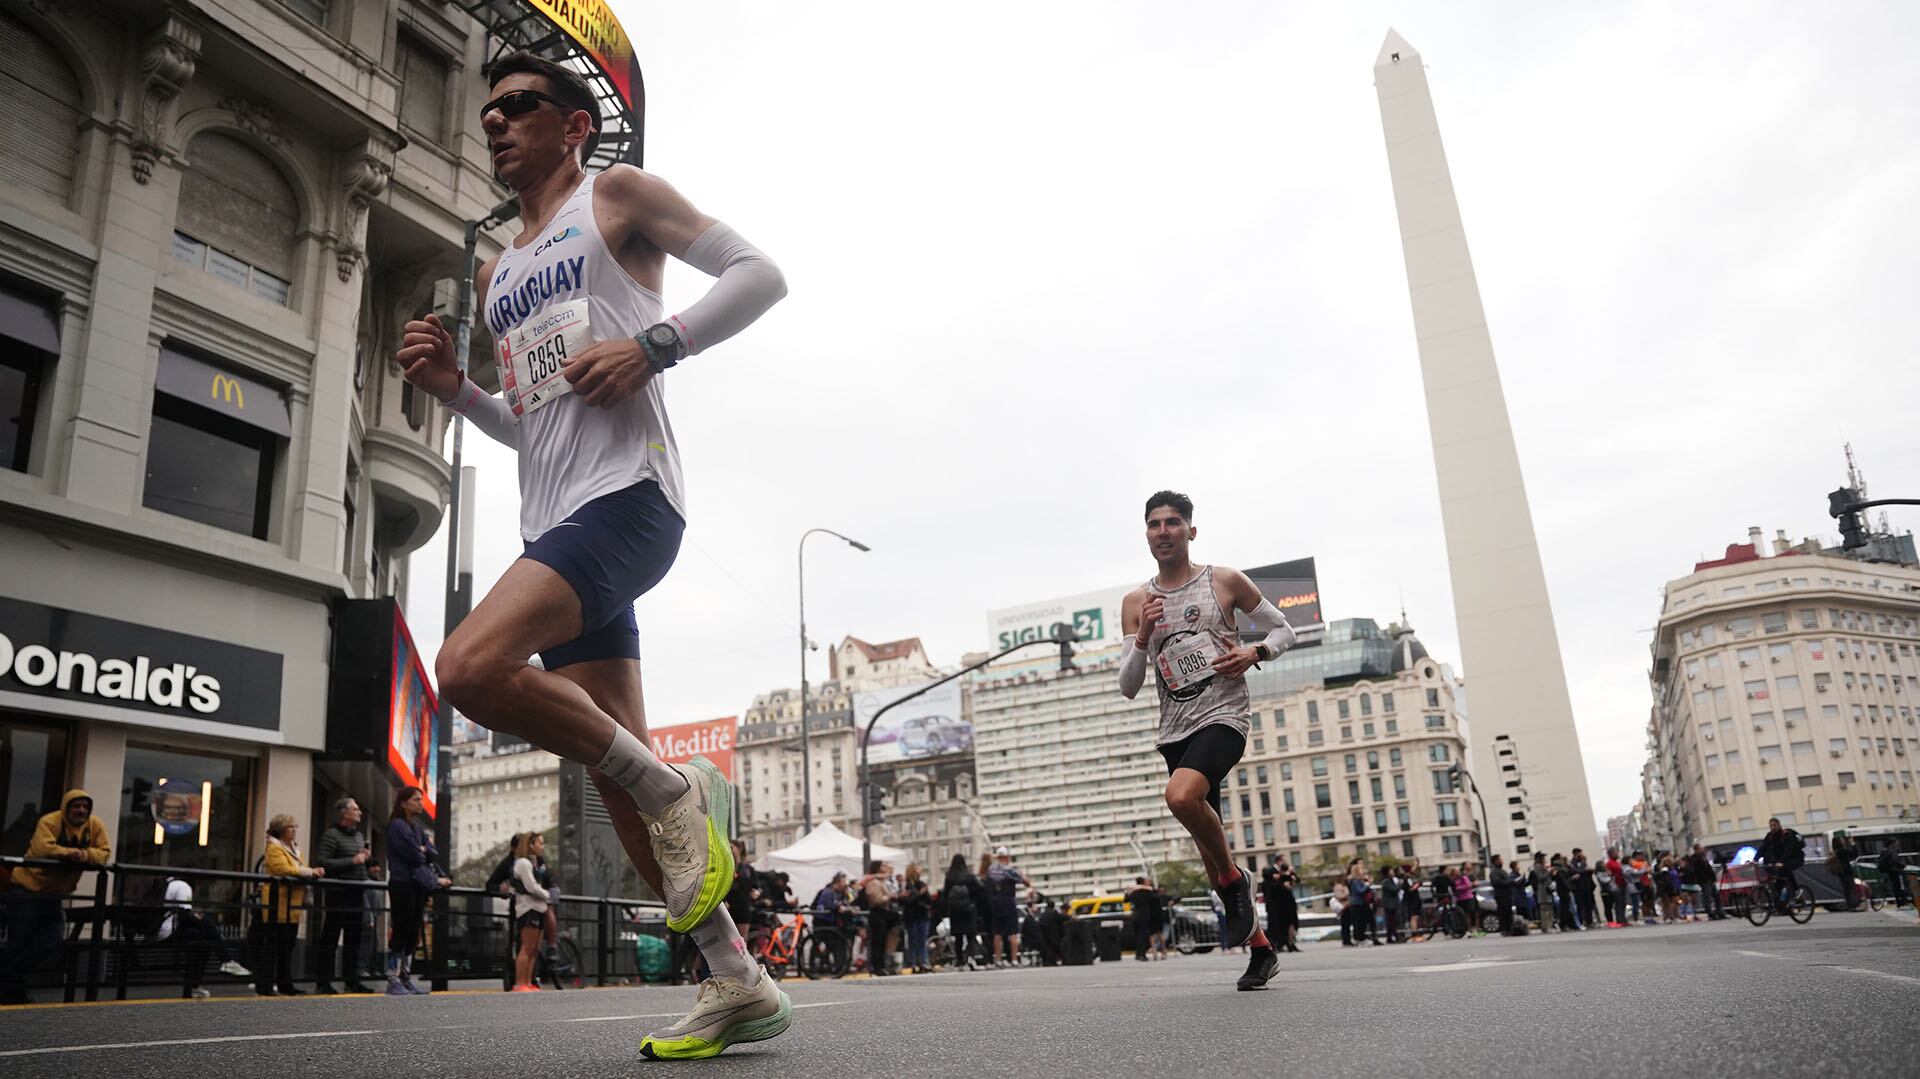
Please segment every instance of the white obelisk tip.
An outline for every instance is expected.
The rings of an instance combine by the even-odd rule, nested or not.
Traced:
[[[1397,63],[1418,63],[1419,55],[1396,31],[1389,29],[1375,64],[1376,68],[1388,66]]]

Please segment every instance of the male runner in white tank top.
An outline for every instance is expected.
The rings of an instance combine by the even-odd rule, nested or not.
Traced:
[[[648,748],[633,601],[663,578],[678,551],[685,517],[679,456],[663,402],[666,370],[743,329],[786,293],[774,263],[725,225],[701,213],[664,181],[625,164],[588,177],[582,167],[598,139],[601,120],[594,97],[580,75],[522,51],[493,64],[481,117],[496,173],[517,195],[523,229],[508,249],[478,270],[479,309],[491,334],[506,400],[489,396],[457,370],[451,335],[435,316],[408,323],[396,358],[410,380],[518,452],[523,554],[443,645],[435,665],[442,693],[470,718],[587,766],[631,860],[666,904],[670,929],[691,934],[711,970],[688,1017],[641,1040],[642,1056],[671,1058],[710,1057],[731,1044],[775,1037],[790,1025],[791,1002],[752,960],[722,901],[734,875],[728,837],[729,783],[704,757],[684,767],[662,763]],[[660,297],[666,256],[672,255],[718,278],[701,301],[667,318]]]
[[[1245,672],[1259,661],[1272,659],[1294,643],[1295,635],[1285,618],[1242,571],[1220,567],[1194,567],[1189,558],[1189,542],[1196,537],[1190,499],[1173,491],[1160,491],[1146,503],[1147,541],[1158,568],[1156,576],[1124,597],[1121,621],[1127,634],[1119,675],[1121,694],[1132,700],[1152,666],[1158,685],[1161,719],[1156,743],[1171,773],[1164,792],[1167,804],[1195,842],[1225,910],[1222,947],[1250,944],[1251,963],[1236,985],[1241,991],[1263,989],[1278,968],[1275,950],[1257,924],[1249,876],[1234,864],[1219,814],[1222,783],[1244,753],[1251,718]],[[1257,643],[1237,646],[1236,612],[1243,612],[1267,635]]]

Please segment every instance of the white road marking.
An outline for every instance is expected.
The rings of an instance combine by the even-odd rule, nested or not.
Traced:
[[[47,1047],[21,1050],[0,1051],[0,1057],[12,1057],[122,1049],[297,1039],[360,1036],[391,1032],[368,1030],[353,1030],[214,1037],[204,1038],[99,1044],[88,1046]]]
[[[1863,968],[1858,968],[1834,966],[1829,969],[1845,972],[1870,976],[1913,984],[1920,984],[1920,978]]]
[[[1536,962],[1536,960],[1515,960],[1502,957],[1471,960],[1457,963],[1404,968],[1406,972],[1421,973],[1477,970]]]
[[[1784,957],[1773,954],[1750,950],[1736,949],[1734,953],[1738,954],[1753,957],[1773,959],[1780,959]]]

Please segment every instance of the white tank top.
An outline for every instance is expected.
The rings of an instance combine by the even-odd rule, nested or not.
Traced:
[[[656,481],[676,513],[686,519],[679,454],[664,406],[664,373],[653,376],[643,391],[613,408],[592,407],[571,393],[526,414],[519,419],[519,476],[522,537],[530,543],[591,500],[648,479]],[[508,247],[499,258],[487,287],[485,320],[497,346],[507,334],[551,305],[586,297],[590,339],[597,341],[635,337],[663,319],[662,297],[632,280],[609,251],[593,213],[594,175],[586,176],[543,232],[524,247]]]

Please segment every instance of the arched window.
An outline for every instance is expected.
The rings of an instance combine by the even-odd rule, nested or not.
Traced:
[[[229,284],[281,304],[289,304],[298,220],[298,202],[291,184],[271,161],[240,139],[220,132],[202,132],[187,147],[187,169],[182,175],[174,248],[175,256]]]
[[[80,91],[78,80],[64,58],[34,30],[9,15],[0,12],[0,55],[7,56],[7,63],[0,67],[0,88],[8,104],[0,113],[0,146],[7,148],[0,156],[0,183],[40,193],[64,205],[71,197],[77,155]]]

